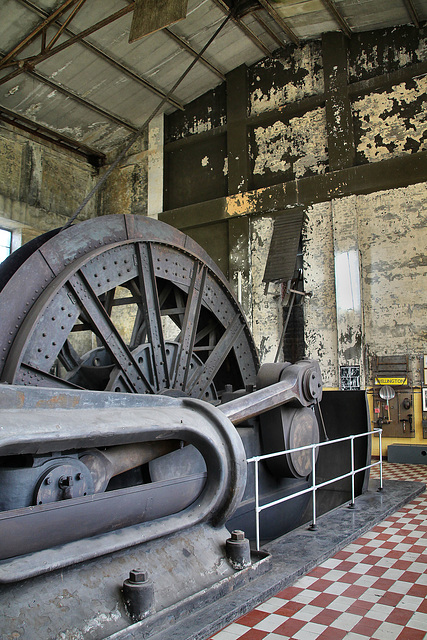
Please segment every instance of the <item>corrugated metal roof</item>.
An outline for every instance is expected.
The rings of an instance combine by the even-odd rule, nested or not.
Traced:
[[[194,57],[164,30],[147,36],[133,43],[128,42],[132,16],[130,12],[84,38],[86,42],[77,42],[35,65],[36,76],[26,71],[1,83],[17,66],[8,66],[0,70],[0,106],[54,132],[58,132],[102,152],[109,151],[129,135],[129,131],[142,125],[164,95],[168,93]],[[199,61],[161,110],[169,112],[193,100],[221,82],[221,76],[244,63],[250,65],[276,49],[280,41],[286,43],[290,40],[277,21],[263,9],[244,16],[241,21],[230,20],[205,54],[206,61],[215,66],[216,72]],[[354,32],[408,23],[412,20],[406,4],[410,2],[419,20],[427,19],[427,0],[334,0],[269,0],[296,39],[303,40],[318,37],[324,32],[343,28],[329,7],[332,3],[346,25]],[[5,56],[48,16],[63,4],[64,0],[3,0],[0,7],[0,55]],[[226,0],[189,0],[187,18],[169,29],[199,52],[225,18]],[[92,0],[85,3],[68,25],[71,34],[79,34],[98,22],[134,4],[129,0]],[[40,54],[42,41],[39,37],[16,56],[16,61]],[[57,26],[49,26],[46,33],[47,42],[56,34]],[[67,32],[60,36],[54,47],[64,44],[71,35]],[[58,19],[63,22],[74,6]],[[244,30],[241,23],[253,33],[252,39]]]

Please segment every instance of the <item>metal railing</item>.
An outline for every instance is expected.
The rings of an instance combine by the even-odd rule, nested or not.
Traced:
[[[260,546],[260,513],[264,510],[293,499],[310,492],[313,494],[312,507],[312,521],[310,528],[314,530],[317,524],[316,507],[316,494],[317,490],[333,483],[351,476],[351,502],[349,506],[354,507],[355,499],[355,483],[354,479],[356,474],[376,466],[380,465],[380,483],[379,490],[383,490],[382,453],[382,428],[375,428],[371,431],[318,443],[249,458],[246,462],[255,464],[255,505],[256,527],[256,549],[259,550]],[[312,485],[305,489],[292,494],[262,505],[259,504],[259,463],[264,460],[310,449],[312,457]],[[316,484],[316,450],[322,447],[338,443],[350,440],[351,462],[351,471],[323,482]],[[355,469],[354,454],[354,442],[357,438],[366,437],[372,437],[375,435],[379,435],[379,460],[363,467]]]

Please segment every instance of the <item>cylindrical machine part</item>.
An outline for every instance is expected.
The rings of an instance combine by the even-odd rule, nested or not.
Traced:
[[[226,555],[233,569],[240,571],[251,565],[250,546],[249,540],[245,536],[244,532],[240,530],[235,530],[231,532],[231,537],[226,540]]]
[[[89,469],[93,479],[95,492],[101,492],[105,490],[111,478],[124,472],[135,468],[169,452],[177,449],[180,445],[179,441],[173,440],[166,440],[159,442],[147,442],[111,447],[103,451],[97,449],[93,449],[83,452],[80,457],[80,461],[84,463]]]
[[[153,583],[149,578],[147,573],[141,569],[130,570],[129,578],[124,581],[123,586],[123,598],[126,610],[133,622],[140,621],[150,614],[154,612],[154,587]]]
[[[319,428],[314,412],[309,408],[297,408],[285,406],[273,410],[260,416],[261,432],[264,453],[272,453],[306,446],[319,442]],[[277,477],[285,477],[306,478],[312,471],[312,449],[301,450],[268,459],[266,463],[271,473]],[[315,451],[315,459],[317,459],[318,450]]]

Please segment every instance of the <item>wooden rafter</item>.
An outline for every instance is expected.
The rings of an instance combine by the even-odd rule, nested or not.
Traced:
[[[413,0],[403,0],[404,3],[410,17],[414,25],[418,28],[420,28],[420,23],[415,6],[414,5]]]
[[[260,39],[242,20],[237,18],[232,15],[231,17],[233,21],[253,43],[262,51],[265,56],[271,57],[272,53]],[[230,9],[224,0],[212,0],[224,13],[228,15],[230,13]]]
[[[299,39],[292,29],[287,24],[271,4],[269,0],[258,0],[259,2],[279,27],[286,35],[290,41],[297,45],[300,43]]]
[[[352,32],[346,20],[338,10],[335,3],[331,0],[321,0],[324,5],[328,10],[345,35],[350,39],[352,35]]]

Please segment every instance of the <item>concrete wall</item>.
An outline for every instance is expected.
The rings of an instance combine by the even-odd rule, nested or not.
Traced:
[[[308,221],[304,234],[304,255],[305,289],[314,293],[305,304],[305,326],[307,354],[320,360],[326,384],[333,387],[339,387],[339,365],[360,364],[366,367],[365,383],[368,388],[372,383],[371,358],[376,355],[410,354],[413,384],[421,384],[419,358],[426,345],[425,311],[427,264],[425,252],[427,219],[427,182],[404,188],[356,196],[312,206],[308,210]],[[336,288],[336,271],[341,264],[335,250],[333,232],[337,225],[336,219],[340,217],[352,222],[351,245],[347,243],[348,251],[357,246],[360,282],[353,284],[361,290],[361,308],[358,314],[359,324],[347,324],[347,337],[345,330],[337,331],[340,315],[355,301],[348,298],[349,289],[341,291]],[[357,362],[348,348],[349,343],[356,347]],[[361,335],[356,331],[361,322]]]
[[[258,349],[261,362],[273,362],[278,348],[280,337],[280,329],[282,321],[281,285],[277,283],[271,283],[266,293],[266,284],[263,279],[273,228],[273,218],[266,217],[252,219],[250,240],[251,244],[251,274],[252,296],[252,311],[251,316],[252,334]]]
[[[146,215],[147,211],[148,191],[147,173],[148,173],[147,135],[145,135],[136,142],[122,162],[110,175],[102,189],[101,196],[101,209],[102,215],[117,214],[137,214]],[[114,161],[117,152],[109,155],[107,165],[101,170],[101,174],[108,169],[110,163]]]
[[[163,114],[153,119],[148,125],[147,129],[134,144],[115,170],[111,174],[102,188],[100,198],[100,215],[123,214],[147,215],[155,218],[163,208]],[[107,164],[100,172],[101,177],[115,159],[121,149],[117,149],[115,153],[109,155]]]
[[[46,231],[63,226],[92,187],[97,178],[97,171],[86,160],[59,148],[55,145],[40,141],[1,122],[0,127],[0,216],[3,225],[13,229],[21,229],[23,242]],[[92,217],[98,214],[98,199],[94,198],[82,213],[80,219]]]

